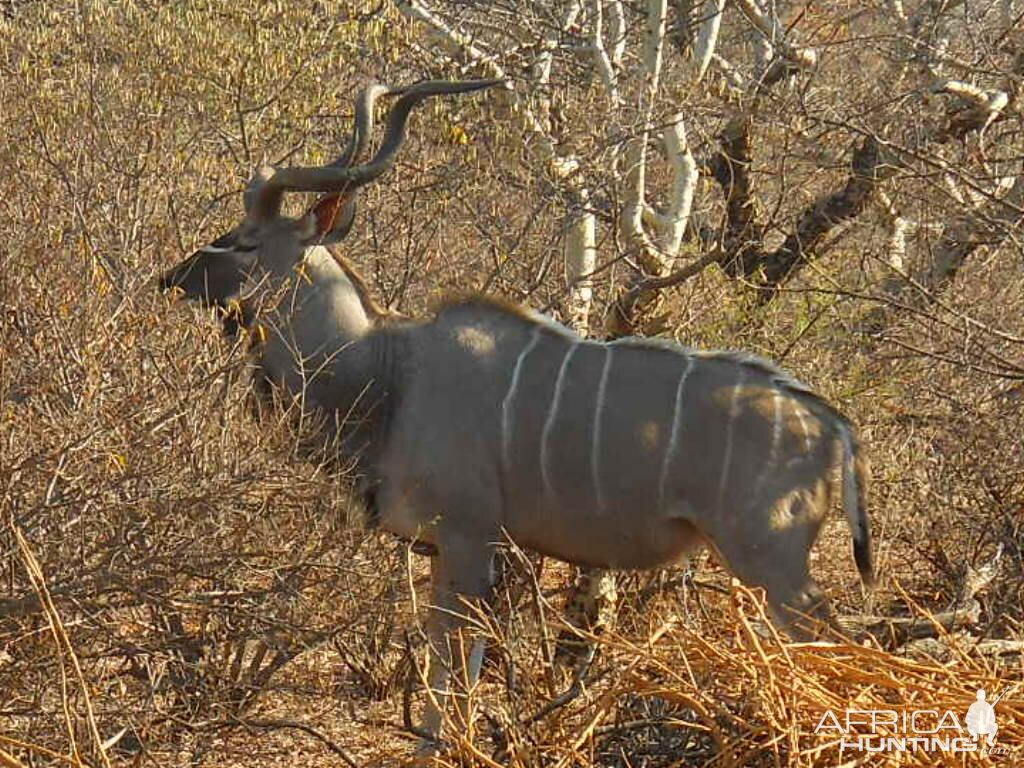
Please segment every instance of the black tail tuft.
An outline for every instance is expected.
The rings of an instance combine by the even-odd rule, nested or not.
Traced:
[[[860,529],[854,537],[854,558],[863,583],[867,587],[874,587],[877,581],[874,571],[870,532],[866,514],[862,511],[860,515],[861,521]]]

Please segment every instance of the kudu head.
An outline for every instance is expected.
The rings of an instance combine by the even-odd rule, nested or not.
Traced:
[[[162,291],[175,290],[183,297],[219,310],[226,335],[233,336],[252,321],[250,307],[240,299],[245,285],[257,263],[259,244],[252,236],[258,232],[250,225],[248,215],[243,223],[199,249],[160,277],[159,286]],[[377,99],[390,92],[387,87],[373,82],[362,90],[355,103],[355,123],[346,148],[329,166],[348,167],[368,148],[374,125],[374,105]],[[308,213],[332,216],[330,242],[338,242],[346,236],[355,218],[356,206],[354,193],[343,200],[340,194],[324,196]],[[250,196],[247,192],[245,200],[248,214]],[[248,237],[239,237],[243,230],[250,232]]]
[[[406,136],[407,121],[413,107],[429,96],[465,93],[502,84],[502,80],[488,79],[462,82],[428,81],[395,90],[375,83],[363,89],[356,103],[354,128],[345,151],[332,163],[318,167],[262,167],[256,170],[245,191],[245,218],[239,226],[202,248],[160,277],[160,287],[164,290],[178,289],[183,296],[223,310],[225,332],[230,335],[251,320],[244,302],[238,302],[246,282],[256,270],[275,278],[290,275],[301,262],[308,248],[339,243],[348,233],[356,215],[356,191],[392,168]],[[401,96],[389,113],[385,135],[375,156],[363,165],[352,164],[368,145],[373,128],[373,107],[377,98],[389,94]],[[310,191],[323,194],[303,216],[289,217],[280,213],[285,192]]]

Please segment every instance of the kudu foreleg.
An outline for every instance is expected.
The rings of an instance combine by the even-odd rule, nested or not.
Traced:
[[[775,530],[767,522],[769,511],[758,510],[745,516],[747,530],[735,530],[726,525],[710,525],[706,537],[733,573],[747,585],[761,587],[765,590],[769,611],[775,624],[796,640],[805,641],[820,639],[838,630],[827,598],[810,575],[808,557],[811,546],[817,537],[822,515],[794,507],[793,522],[787,527]]]
[[[469,696],[479,677],[484,653],[485,639],[471,628],[472,603],[482,606],[490,599],[493,582],[493,550],[490,542],[469,540],[461,535],[442,539],[437,557],[432,561],[432,603],[427,620],[428,651],[427,700],[423,730],[432,739],[440,739],[448,697],[455,697],[455,726],[464,734],[471,726]],[[454,693],[449,691],[449,682],[454,677],[457,689]],[[472,644],[465,642],[472,637]]]

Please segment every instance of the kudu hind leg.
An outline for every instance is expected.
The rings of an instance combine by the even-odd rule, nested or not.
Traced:
[[[477,635],[470,650],[463,641],[467,631],[467,612],[471,611],[466,601],[488,601],[491,595],[493,582],[493,548],[490,542],[457,535],[441,536],[438,555],[432,561],[432,603],[427,620],[428,650],[428,697],[424,720],[424,731],[436,740],[440,737],[449,691],[449,681],[454,676],[459,690],[455,693],[457,726],[465,732],[470,723],[468,696],[479,676],[484,650],[484,638]]]
[[[798,525],[784,530],[750,530],[712,537],[713,542],[731,571],[747,585],[764,588],[772,617],[776,625],[798,640],[811,640],[837,627],[827,598],[810,575],[808,564],[809,549],[817,531],[817,525],[813,532]]]
[[[785,629],[793,639],[804,641],[819,639],[839,629],[833,614],[827,597],[814,580],[808,573],[805,579],[797,586],[774,591],[766,589],[770,608],[776,624]]]

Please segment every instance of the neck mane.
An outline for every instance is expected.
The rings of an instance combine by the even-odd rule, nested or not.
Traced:
[[[365,312],[375,327],[384,324],[391,320],[404,317],[401,313],[381,305],[372,295],[365,278],[356,266],[344,255],[338,247],[333,245],[327,247],[326,250],[351,283]]]

